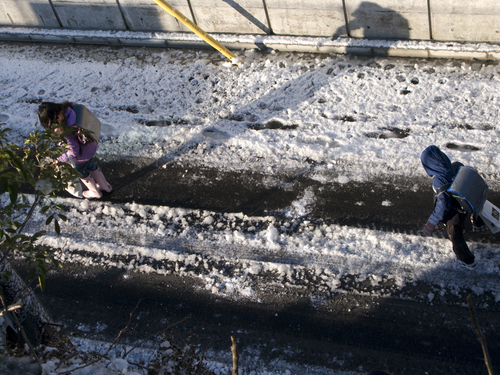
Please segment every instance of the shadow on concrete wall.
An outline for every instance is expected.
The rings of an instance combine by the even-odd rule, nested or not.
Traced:
[[[54,3],[42,3],[30,2],[22,3],[8,2],[4,9],[4,13],[0,15],[0,24],[39,27],[56,27],[72,29],[93,30],[115,30],[181,32],[191,32],[174,17],[156,6],[138,6],[121,4],[118,0],[115,4],[89,4],[60,2]],[[365,46],[361,49],[357,41],[352,41],[345,51],[349,54],[366,54],[386,57],[393,40],[410,40],[410,29],[408,20],[397,12],[391,9],[382,7],[374,2],[364,1],[356,9],[344,8],[345,23],[332,34],[334,38],[344,36],[361,39],[381,39],[386,40],[386,47],[369,49]],[[237,12],[254,26],[267,35],[273,35],[272,28],[264,2],[263,4],[266,15],[265,19],[259,20],[235,0],[221,0]],[[267,49],[263,43],[256,41],[256,47],[262,50]],[[196,22],[192,9],[186,16]],[[31,14],[31,19],[23,18],[22,14]]]
[[[188,30],[177,19],[158,7],[152,6],[134,6],[122,5],[118,2],[114,4],[97,4],[65,3],[15,2],[9,2],[0,11],[0,26],[15,26],[44,27],[89,30],[106,30],[159,31],[176,32]],[[192,14],[185,14],[188,18],[192,18]]]
[[[357,9],[350,14],[346,10],[346,18],[348,21],[344,27],[337,29],[333,36],[334,38],[345,35],[354,38],[377,39],[383,39],[388,41],[387,48],[382,48],[372,49],[370,55],[387,56],[391,41],[402,40],[410,40],[409,29],[409,22],[397,12],[388,8],[384,8],[375,3],[366,1],[361,3]],[[347,47],[347,53],[359,54],[358,48],[354,41],[352,46]]]
[[[12,26],[43,27],[61,27],[49,3],[43,3],[5,2],[0,8],[0,26]]]
[[[34,2],[18,3],[9,3],[4,12],[0,14],[0,25],[61,28],[66,29],[95,30],[107,30],[120,31],[125,30],[147,32],[177,32],[192,33],[189,29],[173,16],[158,6],[142,6],[121,4],[118,0],[116,4],[48,3],[39,4]],[[267,17],[261,21],[234,0],[222,0],[257,28],[267,35],[273,34]],[[196,19],[192,12],[182,14],[197,24]],[[256,47],[262,50],[266,49],[262,43],[257,42]],[[33,15],[30,19],[25,18],[27,14]]]
[[[26,26],[26,24],[9,13],[20,15],[26,14],[29,8],[37,21],[32,26],[89,29],[114,30],[155,31],[163,31],[170,32],[187,31],[177,19],[164,11],[158,6],[139,6],[125,5],[118,3],[111,5],[96,4],[46,3],[42,4],[33,2],[22,5],[11,3],[6,9],[4,20],[0,16],[0,24]],[[222,0],[267,35],[272,33],[268,20],[262,22],[234,0]],[[192,14],[183,14],[197,24],[196,20]]]
[[[265,33],[268,34],[272,34],[271,28],[267,26],[260,21],[250,13],[237,3],[233,0],[221,0],[224,2],[231,6],[231,7],[237,11],[249,21],[252,23],[260,29]]]

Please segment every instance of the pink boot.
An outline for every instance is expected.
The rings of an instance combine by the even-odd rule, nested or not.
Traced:
[[[90,171],[96,182],[96,185],[99,190],[102,190],[108,192],[108,193],[112,191],[112,187],[106,180],[100,168],[99,168],[94,171]]]
[[[102,193],[97,189],[94,178],[90,175],[85,178],[80,178],[82,182],[83,182],[88,189],[88,190],[83,192],[83,196],[88,199],[96,198],[98,199],[102,197]]]

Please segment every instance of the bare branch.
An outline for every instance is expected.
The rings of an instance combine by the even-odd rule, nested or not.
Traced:
[[[90,366],[98,362],[102,359],[108,359],[109,361],[109,358],[104,355],[99,354],[94,352],[93,354],[97,356],[97,358],[79,367],[73,368],[70,370],[61,373],[58,375],[62,375],[71,374],[78,370],[89,367]]]
[[[157,333],[150,335],[141,341],[124,354],[122,358],[125,359],[125,357],[138,347],[143,343],[148,340],[153,336],[159,336],[163,334],[168,330],[178,325],[191,318],[192,316],[190,313],[189,315],[185,317],[179,321],[168,326],[163,330],[159,333]]]
[[[482,347],[485,362],[489,375],[493,375],[493,371],[490,357],[488,351],[486,343],[486,339],[480,328],[478,323],[476,317],[475,309],[472,303],[472,299],[471,295],[468,295],[467,302],[472,321],[472,325],[478,337]]]
[[[231,336],[232,345],[231,348],[233,363],[233,370],[232,375],[238,375],[238,362],[239,358],[237,350],[237,342],[233,336]]]
[[[8,313],[9,312],[13,311],[17,309],[21,309],[23,306],[23,304],[21,300],[19,300],[14,304],[4,308],[4,310],[0,312],[0,317]]]
[[[16,233],[20,234],[24,229],[24,228],[29,220],[33,214],[35,209],[39,203],[41,199],[41,195],[37,194],[35,194],[35,199],[23,223]]]
[[[32,354],[36,360],[40,368],[42,371],[42,367],[41,362],[34,348],[31,343],[27,337],[23,327],[20,322],[15,311],[10,315],[12,315],[17,325],[19,330],[22,334],[23,338],[28,345]],[[4,308],[4,311],[9,311],[9,310],[2,295],[0,293],[0,299],[1,303]],[[22,302],[20,305],[22,306]]]
[[[129,315],[129,319],[125,327],[121,329],[117,336],[114,340],[113,342],[108,349],[105,354],[107,355],[116,344],[118,340],[123,333],[127,331],[132,319],[133,314],[138,307],[141,301],[141,299],[140,298],[135,307]]]

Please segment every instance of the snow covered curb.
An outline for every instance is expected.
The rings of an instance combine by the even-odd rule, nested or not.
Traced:
[[[361,55],[390,56],[428,58],[445,58],[491,60],[500,60],[500,45],[487,43],[470,43],[403,40],[373,40],[342,37],[335,39],[320,37],[311,37],[264,35],[213,34],[214,39],[231,49],[269,49],[282,51],[330,53]],[[23,41],[61,43],[94,44],[133,46],[146,46],[184,48],[208,48],[205,42],[194,34],[188,33],[145,32],[129,31],[48,29],[16,27],[0,27],[0,40],[9,41]]]

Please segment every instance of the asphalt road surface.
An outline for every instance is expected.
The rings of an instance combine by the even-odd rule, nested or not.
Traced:
[[[197,278],[174,272],[168,275],[143,274],[114,267],[97,266],[93,267],[70,263],[60,272],[50,274],[46,281],[47,287],[38,297],[56,322],[63,322],[67,334],[110,342],[126,324],[132,311],[135,330],[126,337],[127,344],[153,338],[165,327],[190,315],[189,319],[174,329],[180,338],[193,328],[203,347],[211,349],[210,359],[230,364],[230,337],[235,336],[240,343],[240,367],[248,371],[263,366],[269,371],[283,369],[283,363],[289,363],[291,373],[307,368],[310,373],[329,373],[337,370],[367,372],[377,368],[385,368],[397,374],[486,374],[481,346],[472,328],[464,293],[437,295],[431,302],[425,297],[433,290],[429,285],[417,282],[381,295],[369,293],[375,288],[368,282],[357,282],[355,275],[344,278],[342,293],[331,293],[313,278],[291,285],[278,283],[273,275],[260,276],[254,286],[261,299],[257,302],[222,298],[202,288]],[[313,188],[318,199],[307,218],[310,222],[325,222],[351,226],[373,228],[390,232],[418,233],[432,208],[432,194],[429,179],[357,182],[342,185],[318,183],[305,175],[281,176],[275,179],[275,184],[262,183],[265,177],[257,172],[232,173],[189,165],[144,163],[138,164],[133,160],[103,161],[98,162],[115,188],[113,193],[103,198],[111,203],[135,202],[145,204],[204,209],[220,212],[242,212],[249,215],[272,215],[288,205],[307,188]],[[486,334],[493,365],[500,364],[500,316],[494,296],[485,292],[476,303],[479,308],[477,317]],[[468,238],[480,242],[499,243],[499,237],[484,232],[468,234]],[[393,206],[381,207],[379,203],[360,207],[353,204],[362,196],[367,203],[387,196],[393,202]],[[194,180],[179,177],[188,173],[207,177]],[[499,192],[491,192],[490,201],[500,204]],[[234,272],[230,265],[220,265],[220,272]],[[322,301],[317,306],[311,296]],[[389,292],[393,286],[385,285]],[[417,184],[420,189],[410,189]]]

